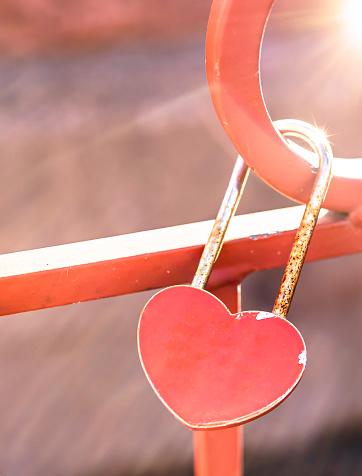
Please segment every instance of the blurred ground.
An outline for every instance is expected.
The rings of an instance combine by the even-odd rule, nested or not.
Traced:
[[[4,253],[132,232],[213,218],[217,213],[236,155],[217,122],[208,94],[204,69],[204,28],[208,7],[189,37],[162,35],[154,42],[135,36],[132,42],[112,41],[82,48],[53,50],[21,49],[0,58],[0,111],[1,149],[0,253]],[[158,401],[145,380],[137,358],[136,333],[138,315],[152,292],[1,318],[0,324],[0,469],[2,476],[192,475],[192,434],[176,422]],[[362,475],[361,335],[361,255],[305,265],[289,316],[306,338],[309,359],[306,374],[296,392],[277,410],[245,427],[246,449],[246,475]],[[356,55],[336,54],[336,29],[318,28],[319,1],[307,16],[315,20],[299,28],[301,17],[286,13],[283,1],[270,20],[263,51],[262,78],[267,105],[273,119],[291,117],[311,121],[326,127],[332,135],[336,155],[358,155],[362,148],[359,126],[360,79]],[[271,309],[282,271],[274,270],[248,277],[243,287],[243,308]],[[245,213],[292,204],[252,176],[248,184],[238,213]]]

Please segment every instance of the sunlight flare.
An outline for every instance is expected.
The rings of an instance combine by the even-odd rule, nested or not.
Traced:
[[[358,46],[362,49],[362,2],[359,0],[344,0],[342,8],[342,19],[344,24],[344,28],[348,39],[353,45]]]

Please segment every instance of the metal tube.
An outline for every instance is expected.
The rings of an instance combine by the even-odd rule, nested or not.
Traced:
[[[294,242],[273,309],[273,313],[286,318],[294,293],[317,220],[323,202],[331,179],[332,153],[329,143],[323,133],[314,127],[301,121],[287,120],[273,122],[274,124],[284,136],[292,136],[304,139],[312,147],[319,157],[319,167],[309,200],[306,205],[305,211]]]
[[[249,168],[239,155],[235,164],[229,184],[222,203],[212,229],[211,233],[205,246],[195,275],[191,284],[191,286],[203,289],[205,288],[213,267],[220,253],[225,235],[230,222],[235,213],[245,186],[246,181],[249,174]]]
[[[243,468],[243,427],[239,426],[231,428],[193,432],[194,444],[194,472],[195,476],[240,476],[244,475]],[[240,286],[231,284],[226,286],[213,290],[216,296],[223,301],[230,311],[234,313],[241,312],[241,293]]]

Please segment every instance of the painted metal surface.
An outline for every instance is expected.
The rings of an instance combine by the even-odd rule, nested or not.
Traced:
[[[230,427],[232,428],[213,430],[202,430],[193,432],[194,446],[194,470],[195,476],[243,476],[243,426]],[[222,286],[214,290],[216,296],[228,307],[231,312],[236,313],[241,311],[241,286],[239,284]]]
[[[205,243],[212,227],[212,222],[203,222],[91,241],[9,254],[0,256],[0,315],[11,314],[114,296],[191,282]],[[210,290],[224,285],[241,282],[244,277],[255,271],[285,266],[292,243],[303,213],[303,206],[264,212],[235,217],[230,225],[223,248],[208,284]],[[305,261],[311,261],[362,252],[362,227],[351,224],[347,215],[322,211]]]
[[[241,476],[243,472],[242,429],[244,428],[240,426],[222,430],[208,431],[200,431],[194,432],[194,458],[195,476]]]
[[[148,301],[141,314],[138,329],[138,345],[141,364],[149,382],[158,397],[168,409],[180,422],[192,430],[226,428],[253,420],[270,411],[284,401],[300,381],[306,365],[306,348],[302,337],[297,329],[286,319],[267,312],[247,311],[231,314],[224,304],[213,295],[202,289],[186,286],[173,286],[160,291]]]
[[[274,0],[241,1],[237,0],[214,0],[209,20],[206,45],[206,67],[210,92],[216,112],[223,127],[239,153],[250,167],[268,184],[285,195],[297,201],[307,203],[314,180],[313,166],[306,159],[299,156],[289,149],[273,125],[263,99],[260,81],[260,52],[264,29]],[[323,206],[328,209],[339,211],[350,211],[362,204],[362,159],[334,159],[331,184]]]

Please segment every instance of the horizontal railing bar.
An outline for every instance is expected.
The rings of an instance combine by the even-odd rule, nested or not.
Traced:
[[[201,222],[110,237],[26,251],[16,252],[0,255],[0,278],[16,275],[87,264],[133,257],[198,246],[205,244],[213,224],[212,220]],[[227,232],[226,241],[235,240],[256,236],[287,231],[291,228],[297,228],[302,214],[303,206],[282,209],[239,216],[234,217]],[[278,219],[282,214],[282,220]]]
[[[191,281],[203,248],[211,229],[213,221],[203,222],[83,242],[0,255],[0,315],[10,314],[137,292]],[[215,287],[228,283],[237,283],[253,271],[284,266],[304,207],[299,206],[234,217],[227,234],[224,247],[210,279],[210,287]],[[306,260],[314,260],[362,252],[362,230],[352,225],[346,215],[322,211]]]

